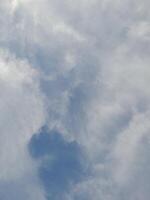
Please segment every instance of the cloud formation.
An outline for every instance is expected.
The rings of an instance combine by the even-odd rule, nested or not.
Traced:
[[[33,133],[37,131],[44,121],[44,110],[42,96],[39,92],[37,83],[36,78],[36,71],[32,69],[26,61],[16,59],[15,57],[11,55],[7,52],[1,50],[0,55],[0,94],[1,92],[0,105],[1,110],[0,117],[0,142],[0,164],[1,168],[0,179],[0,198],[8,200],[11,199],[15,200],[16,198],[27,199],[26,195],[30,199],[44,199],[41,188],[40,183],[38,187],[38,181],[34,181],[38,179],[34,170],[36,171],[36,166],[28,154],[27,145]],[[22,187],[26,188],[23,191]],[[39,197],[36,195],[39,194]]]
[[[56,129],[61,133],[66,143],[75,141],[84,148],[91,170],[91,176],[86,177],[71,188],[66,197],[67,200],[81,199],[98,200],[104,199],[109,200],[126,200],[149,199],[149,159],[149,131],[150,109],[149,105],[150,95],[149,89],[150,77],[149,61],[150,26],[149,22],[150,18],[149,10],[150,2],[146,0],[130,0],[125,1],[113,0],[89,0],[64,1],[50,0],[7,0],[0,2],[0,20],[1,24],[0,39],[0,87],[1,95],[0,106],[2,110],[0,117],[0,136],[2,141],[0,159],[1,170],[0,181],[0,190],[4,200],[9,200],[4,189],[5,184],[11,185],[11,181],[15,182],[14,186],[22,198],[27,199],[25,193],[33,187],[40,192],[39,200],[45,197],[38,174],[32,172],[37,170],[38,161],[34,160],[28,153],[27,149],[33,135],[46,123],[50,131]],[[23,192],[19,186],[22,179],[27,188]],[[31,200],[38,199],[30,192]]]

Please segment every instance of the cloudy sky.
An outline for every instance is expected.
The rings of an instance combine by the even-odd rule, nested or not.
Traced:
[[[144,0],[10,0],[0,0],[0,200],[149,200],[150,196],[150,72],[150,0]]]

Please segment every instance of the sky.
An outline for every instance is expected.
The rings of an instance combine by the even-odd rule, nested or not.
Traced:
[[[150,192],[150,91],[150,14],[149,10],[150,0],[60,0],[0,0],[0,200],[149,200]]]

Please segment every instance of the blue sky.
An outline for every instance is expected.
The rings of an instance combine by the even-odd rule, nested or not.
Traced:
[[[82,150],[76,141],[66,142],[60,133],[54,130],[53,129],[50,133],[45,126],[39,131],[38,135],[34,135],[31,140],[29,145],[29,149],[30,153],[35,160],[40,160],[40,164],[38,169],[38,173],[41,180],[44,185],[47,195],[47,199],[65,199],[64,194],[69,191],[72,184],[76,184],[83,180],[85,177],[89,176],[90,171],[88,165],[87,165],[85,156],[83,154]]]
[[[0,0],[0,200],[104,200],[149,200],[150,192],[150,171],[149,167],[150,161],[149,153],[150,135],[150,93],[149,89],[150,81],[150,16],[149,12],[150,2],[146,0],[128,0],[124,1],[116,0],[54,0]]]

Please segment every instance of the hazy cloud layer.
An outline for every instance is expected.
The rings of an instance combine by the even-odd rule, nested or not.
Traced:
[[[116,0],[68,0],[64,1],[52,0],[0,0],[0,22],[1,26],[0,33],[0,91],[1,95],[0,102],[1,113],[0,118],[0,170],[0,198],[8,200],[13,198],[34,200],[39,198],[39,200],[46,198],[48,192],[53,193],[52,189],[44,191],[44,181],[38,175],[39,164],[43,158],[35,159],[28,153],[28,145],[34,136],[43,125],[47,124],[51,135],[53,130],[57,130],[67,145],[74,141],[83,149],[90,167],[90,176],[85,175],[83,179],[76,183],[73,183],[71,188],[66,190],[65,196],[66,200],[92,200],[136,200],[140,199],[148,200],[150,195],[149,177],[150,171],[148,166],[150,162],[149,153],[150,109],[149,105],[150,97],[149,85],[150,81],[149,55],[150,51],[150,17],[149,10],[150,2],[146,0],[128,0],[124,1]],[[42,150],[42,135],[40,141]]]

